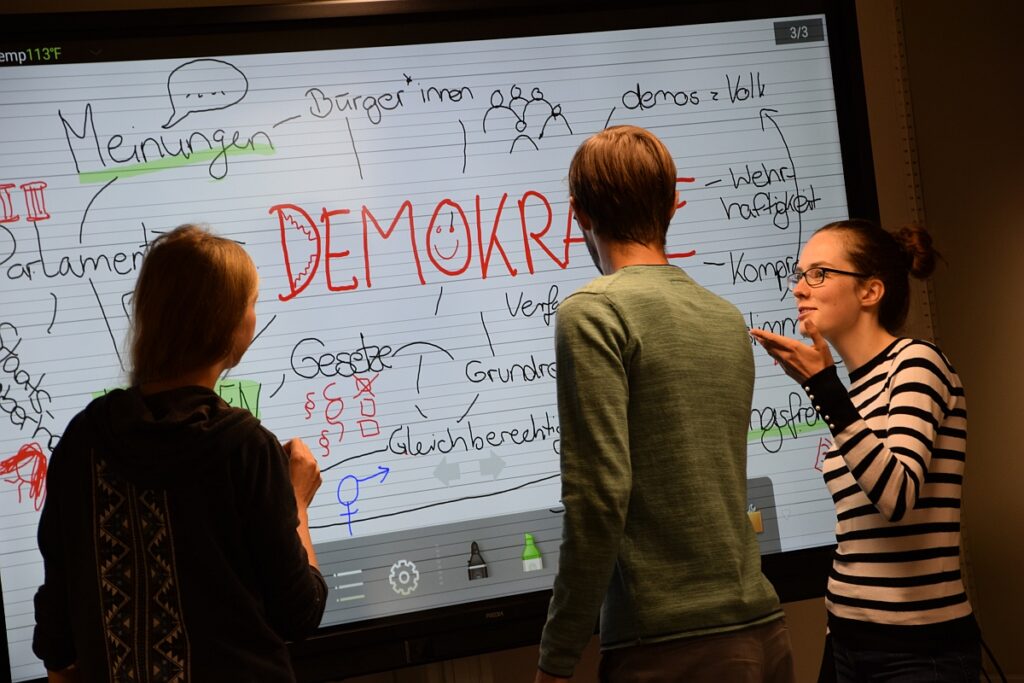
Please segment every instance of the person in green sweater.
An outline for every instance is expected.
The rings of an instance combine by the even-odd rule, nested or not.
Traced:
[[[752,349],[744,320],[736,307],[696,283],[681,269],[668,263],[664,249],[667,229],[676,207],[676,167],[666,146],[648,130],[618,125],[589,138],[576,152],[569,169],[570,202],[600,276],[562,301],[557,312],[555,336],[561,444],[562,501],[565,508],[558,572],[541,642],[536,683],[569,679],[600,615],[602,681],[645,681],[786,682],[795,680],[790,640],[777,594],[761,572],[758,544],[747,514],[746,441],[754,378]]]

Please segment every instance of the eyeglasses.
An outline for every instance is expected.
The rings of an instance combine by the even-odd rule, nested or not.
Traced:
[[[861,273],[825,267],[815,267],[804,271],[797,270],[787,277],[788,289],[793,290],[797,286],[801,279],[804,279],[810,287],[818,287],[822,285],[826,279],[826,275],[830,273],[858,277],[869,277],[869,275]]]

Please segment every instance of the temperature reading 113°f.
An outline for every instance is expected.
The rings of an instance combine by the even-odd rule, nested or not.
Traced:
[[[36,62],[54,62],[59,61],[62,54],[62,48],[58,46],[53,46],[49,47],[36,47],[27,49],[26,51],[29,57],[29,61]]]

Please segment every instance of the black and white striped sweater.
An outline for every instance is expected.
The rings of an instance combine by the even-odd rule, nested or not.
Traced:
[[[924,341],[900,338],[866,364],[852,371],[848,394],[833,366],[804,382],[805,391],[833,434],[833,447],[825,459],[823,475],[835,503],[837,548],[827,587],[826,602],[831,633],[864,636],[870,644],[917,635],[934,644],[970,636],[976,628],[962,580],[959,560],[961,495],[966,453],[967,415],[964,390],[956,371],[937,347]]]

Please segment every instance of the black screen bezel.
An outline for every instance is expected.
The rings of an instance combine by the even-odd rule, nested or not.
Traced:
[[[3,15],[0,39],[3,50],[62,45],[62,61],[94,62],[209,55],[359,47],[547,34],[825,13],[827,25],[848,204],[851,216],[879,219],[854,0],[785,0],[774,2],[632,0],[629,4],[599,0],[491,0],[484,8],[475,0],[362,0],[354,1],[175,9],[34,14],[24,13]],[[538,643],[551,591],[542,591],[323,628],[306,641],[290,646],[300,681],[330,680]],[[762,556],[762,567],[784,602],[823,596],[834,545]],[[0,681],[11,675],[5,628],[0,653]]]

